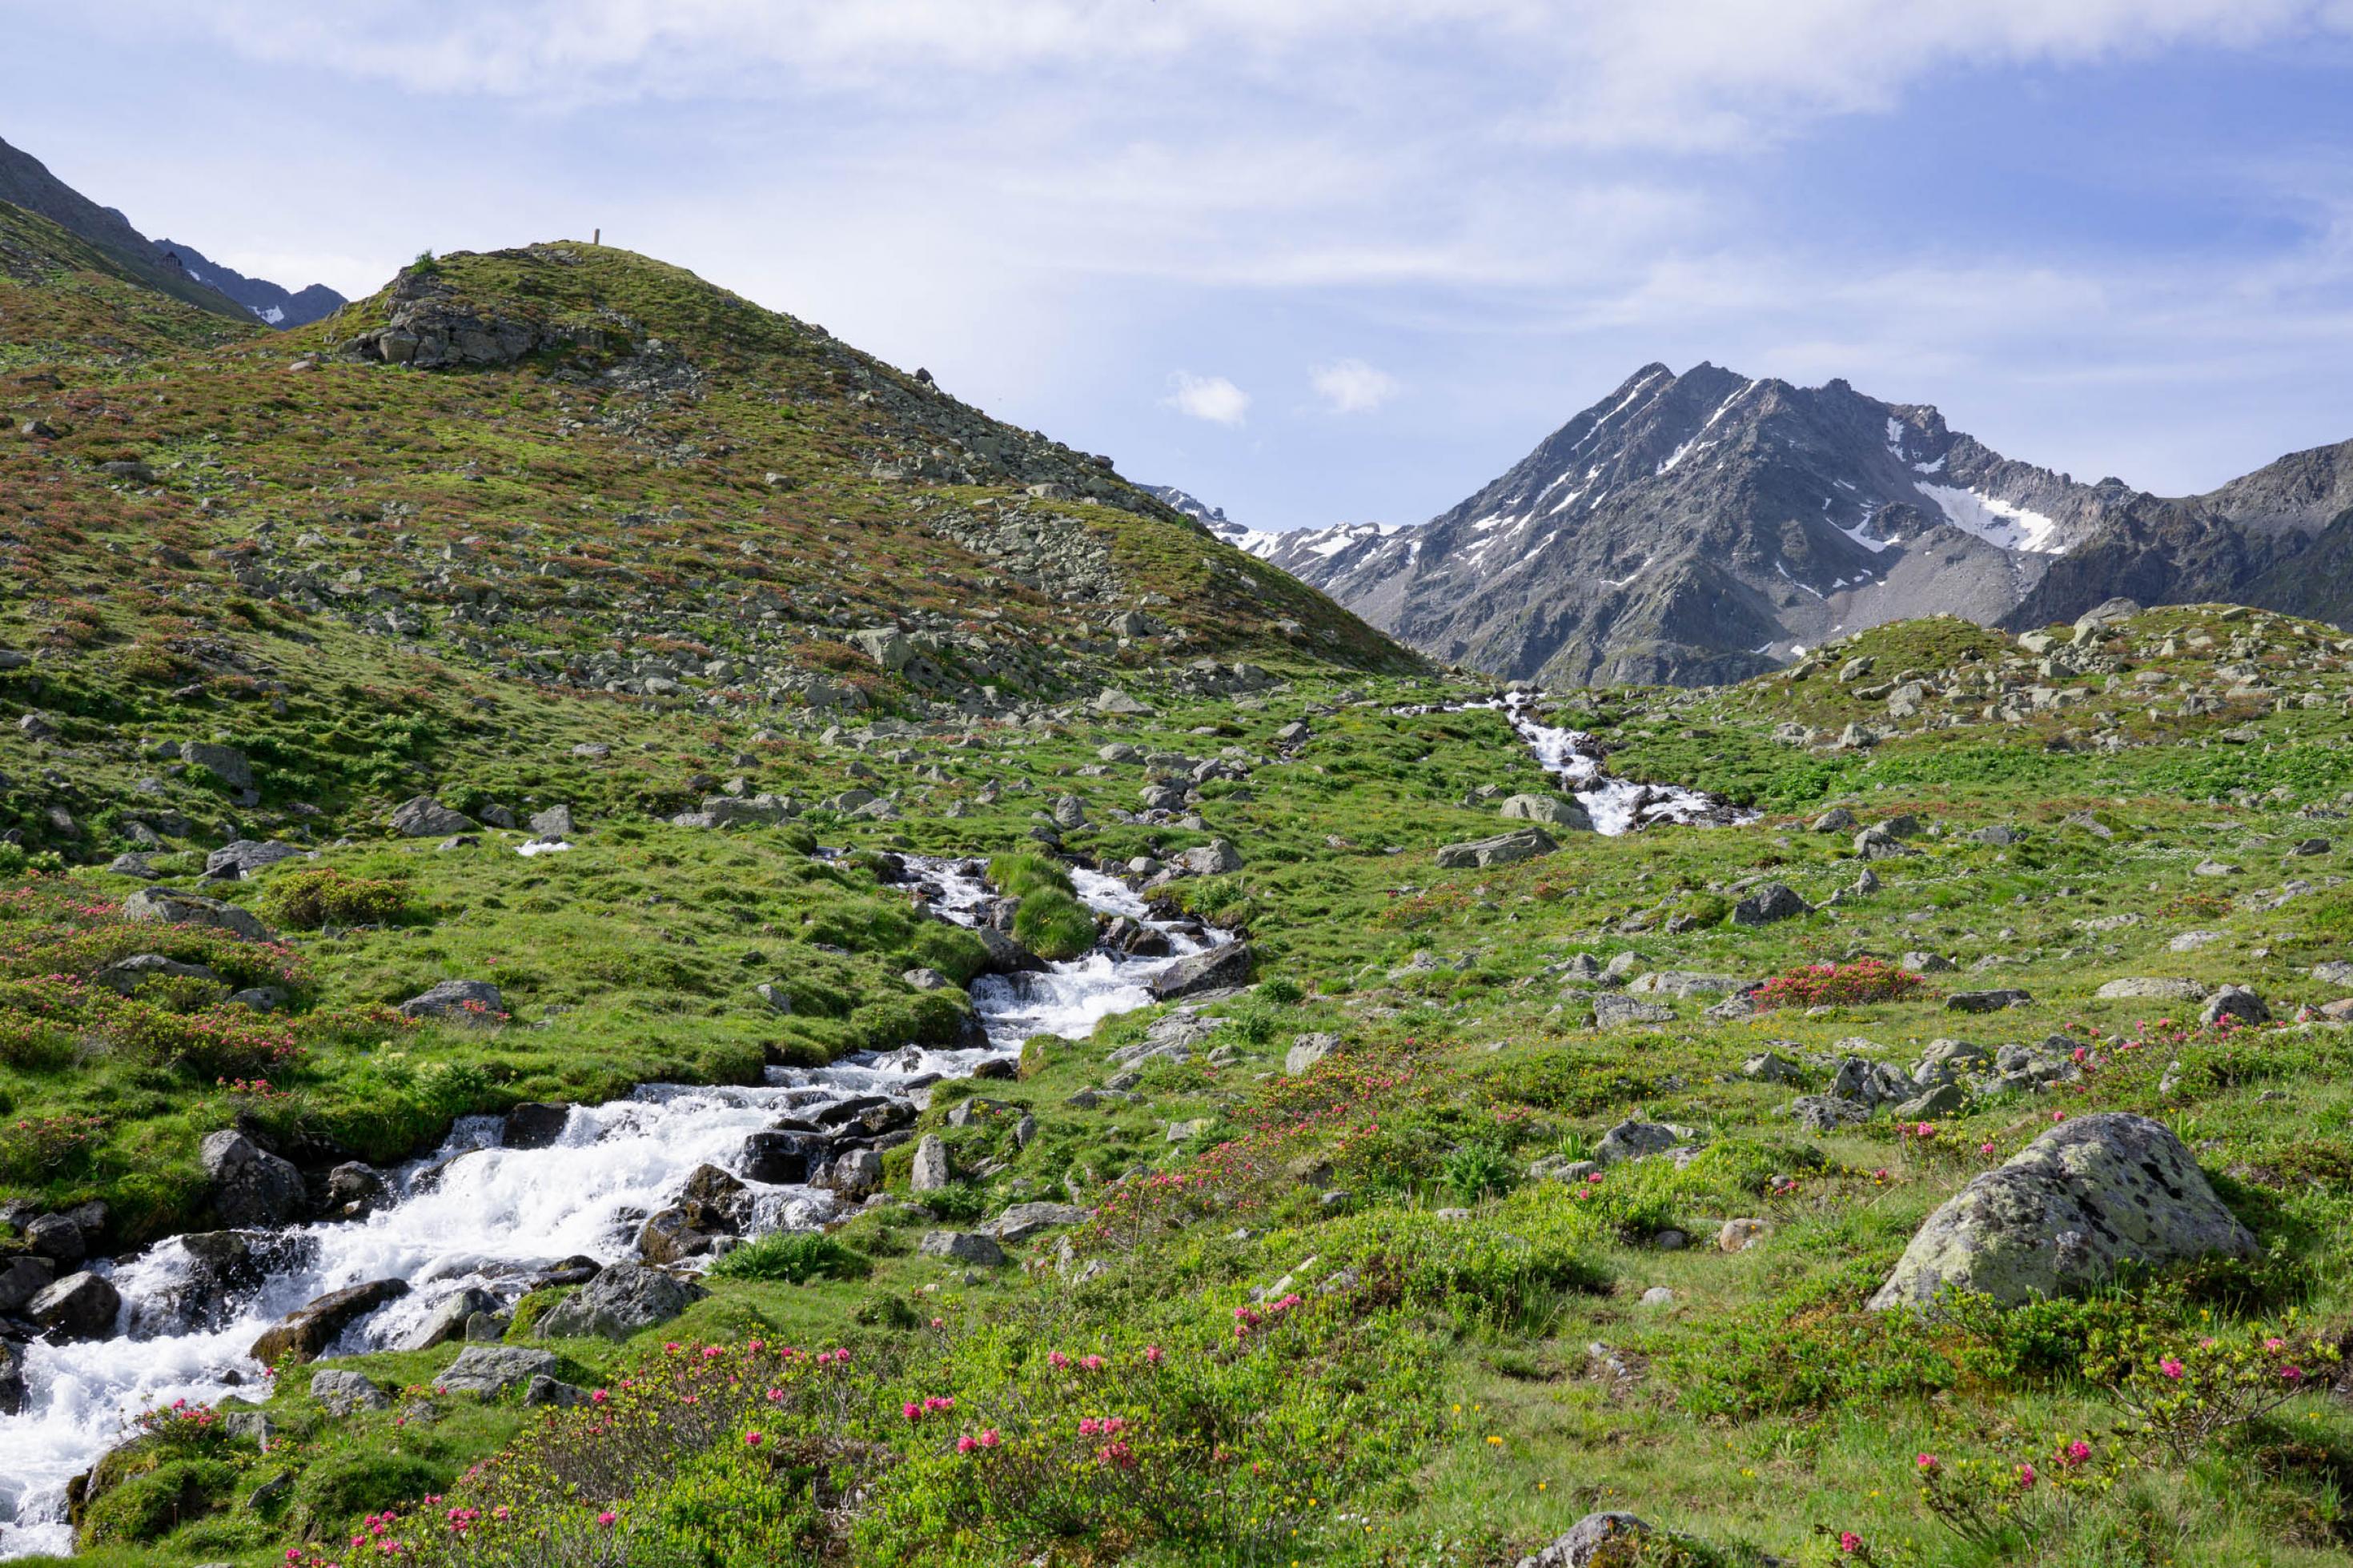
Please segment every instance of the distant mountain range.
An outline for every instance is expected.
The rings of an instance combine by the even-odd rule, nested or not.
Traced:
[[[1350,524],[1278,534],[1248,530],[1180,490],[1157,493],[1225,539],[1324,589],[1369,621],[1432,656],[1504,676],[1561,684],[1630,682],[1705,684],[1746,679],[1840,634],[1892,620],[1943,612],[2015,629],[2066,619],[2113,595],[2164,604],[2229,598],[2336,621],[2353,619],[2353,442],[2292,455],[2201,497],[2162,499],[2111,477],[2092,484],[2005,457],[1947,426],[1933,405],[1882,403],[1839,380],[1806,389],[1703,363],[1680,375],[1651,363],[1544,440],[1523,461],[1447,512],[1419,525]]]
[[[315,283],[296,293],[265,280],[249,279],[209,260],[192,246],[172,241],[149,241],[119,209],[101,205],[61,181],[34,156],[0,140],[0,199],[47,219],[103,250],[145,285],[214,313],[255,318],[281,329],[302,325],[328,315],[347,302],[335,291]]]

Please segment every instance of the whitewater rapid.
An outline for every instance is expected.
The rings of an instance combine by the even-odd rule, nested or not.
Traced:
[[[1472,705],[1502,708],[1509,722],[1542,766],[1561,780],[1567,791],[1585,807],[1598,834],[1617,837],[1656,823],[1733,826],[1757,819],[1757,813],[1744,812],[1704,792],[1682,786],[1642,784],[1607,774],[1604,755],[1594,737],[1586,731],[1541,724],[1531,712],[1535,694],[1514,690],[1499,703]]]
[[[970,994],[987,1033],[985,1047],[871,1052],[818,1068],[771,1068],[757,1089],[645,1085],[626,1100],[573,1109],[559,1139],[543,1149],[501,1148],[500,1117],[462,1118],[439,1149],[388,1175],[395,1200],[364,1220],[287,1227],[270,1250],[287,1260],[215,1331],[153,1331],[190,1271],[190,1255],[176,1237],[131,1259],[90,1263],[125,1299],[119,1338],[30,1346],[24,1413],[0,1419],[0,1559],[73,1549],[64,1510],[67,1482],[126,1437],[138,1414],[180,1399],[208,1404],[241,1391],[259,1396],[268,1388],[263,1368],[246,1352],[264,1329],[322,1294],[377,1279],[406,1279],[413,1290],[351,1327],[330,1353],[386,1349],[423,1324],[450,1295],[479,1286],[512,1302],[533,1273],[579,1255],[607,1264],[632,1258],[643,1218],[674,1203],[690,1173],[704,1163],[733,1169],[748,1134],[855,1095],[910,1095],[934,1079],[967,1076],[985,1058],[1011,1056],[1033,1034],[1083,1037],[1102,1018],[1151,1003],[1150,977],[1208,943],[1183,928],[1154,920],[1137,895],[1108,875],[1074,869],[1076,891],[1094,910],[1146,923],[1168,938],[1170,955],[1146,960],[1099,951],[1039,974],[976,979]],[[972,925],[989,895],[969,863],[906,858],[910,874],[944,918]],[[749,1184],[763,1227],[815,1228],[853,1209],[819,1187]]]

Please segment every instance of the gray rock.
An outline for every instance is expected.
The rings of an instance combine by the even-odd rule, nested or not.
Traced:
[[[1833,1095],[1806,1095],[1793,1100],[1788,1109],[1806,1130],[1820,1132],[1831,1132],[1869,1121],[1870,1108],[1858,1101]]]
[[[1612,1511],[1590,1513],[1539,1552],[1520,1560],[1517,1568],[1612,1568],[1621,1562],[1630,1566],[1643,1560],[1638,1542],[1655,1533],[1651,1526],[1631,1513]]]
[[[2056,1126],[2003,1165],[1978,1177],[1929,1216],[1871,1303],[1873,1309],[1929,1304],[1946,1288],[1987,1294],[2006,1306],[2097,1286],[2126,1259],[2159,1267],[2219,1253],[2250,1258],[2259,1250],[2253,1236],[2221,1204],[2189,1154],[2168,1128],[2149,1119],[2124,1113],[2094,1113]]]
[[[389,1408],[392,1400],[382,1388],[366,1376],[354,1371],[332,1369],[315,1372],[310,1384],[310,1396],[334,1416],[347,1416],[361,1409],[380,1410]]]
[[[1946,1005],[1948,1010],[1975,1014],[1997,1012],[2011,1006],[2024,1005],[2031,1001],[2030,994],[2022,989],[2003,988],[1972,992],[1956,992],[1947,996]]]
[[[0,1313],[17,1313],[57,1279],[56,1266],[50,1259],[18,1254],[0,1258]]]
[[[484,1027],[495,1026],[501,1022],[505,1010],[501,993],[494,984],[472,980],[446,980],[399,1005],[399,1013],[410,1018],[431,1018]]]
[[[944,1258],[976,1266],[992,1267],[1004,1265],[1008,1258],[994,1238],[986,1233],[934,1230],[925,1233],[917,1248],[922,1255]]]
[[[1957,1082],[1947,1082],[1894,1106],[1893,1113],[1897,1120],[1917,1121],[1932,1117],[1956,1115],[1966,1110],[1969,1098],[1966,1089]]]
[[[1285,1056],[1285,1073],[1293,1077],[1304,1075],[1338,1047],[1341,1043],[1340,1037],[1335,1034],[1319,1032],[1298,1035]]]
[[[586,1337],[594,1334],[618,1341],[675,1318],[708,1293],[698,1284],[649,1267],[622,1262],[609,1267],[538,1320],[537,1331],[542,1337]]]
[[[1562,827],[1574,831],[1593,831],[1593,824],[1587,809],[1576,800],[1555,795],[1521,794],[1505,797],[1499,805],[1499,815],[1504,818]]]
[[[1778,1084],[1802,1081],[1802,1069],[1776,1052],[1768,1051],[1746,1058],[1742,1068],[1743,1077],[1752,1081]]]
[[[1089,1211],[1071,1205],[1044,1202],[1028,1202],[1009,1206],[987,1224],[986,1231],[1001,1242],[1018,1243],[1028,1239],[1049,1228],[1082,1224],[1089,1217]]]
[[[2353,987],[2353,963],[2342,961],[2329,961],[2314,966],[2310,972],[2310,977],[2330,986]]]
[[[955,1181],[945,1143],[935,1134],[925,1134],[917,1144],[911,1169],[910,1186],[916,1193],[939,1191],[953,1186]]]
[[[501,1305],[498,1297],[481,1287],[469,1287],[442,1301],[426,1321],[399,1342],[396,1349],[411,1352],[426,1350],[447,1342],[465,1338],[468,1321],[477,1313],[496,1312]]]
[[[1248,984],[1255,969],[1255,953],[1247,942],[1230,942],[1219,947],[1182,958],[1151,976],[1145,984],[1155,1001],[1166,1002],[1205,991],[1223,989]]]
[[[1185,850],[1172,858],[1171,864],[1188,876],[1208,876],[1231,873],[1242,869],[1243,862],[1238,850],[1229,840],[1219,838],[1207,845]]]
[[[1626,988],[1630,994],[1663,994],[1680,998],[1699,994],[1719,994],[1742,992],[1753,984],[1741,976],[1675,970],[1651,971],[1634,979]]]
[[[955,984],[938,970],[926,966],[920,966],[904,971],[901,979],[913,989],[926,992],[952,989]]]
[[[559,1362],[553,1352],[520,1346],[475,1344],[467,1346],[434,1383],[437,1390],[448,1393],[472,1393],[489,1400],[537,1376],[553,1376]]]
[[[82,1227],[74,1218],[63,1214],[49,1214],[35,1217],[22,1226],[26,1242],[34,1254],[61,1267],[69,1267],[82,1261],[90,1250]]]
[[[860,1198],[881,1189],[882,1179],[881,1157],[873,1149],[846,1151],[835,1159],[816,1184],[827,1187],[844,1198]]]
[[[2272,1016],[2269,1007],[2258,994],[2246,988],[2235,985],[2225,985],[2215,992],[2201,1009],[2200,1023],[2210,1028],[2227,1016],[2247,1026],[2259,1025],[2270,1021]]]
[[[245,877],[283,860],[304,858],[306,852],[295,846],[274,840],[259,841],[240,839],[211,852],[206,858],[206,870],[208,877],[235,879]]]
[[[285,1224],[296,1217],[305,1206],[306,1195],[301,1173],[288,1161],[264,1151],[239,1131],[226,1130],[206,1136],[199,1148],[200,1162],[212,1185],[212,1208],[226,1226],[242,1228],[267,1228]]]
[[[204,767],[233,789],[245,790],[255,788],[256,781],[249,761],[242,752],[229,746],[206,742],[184,742],[177,751],[180,760],[190,764]]]
[[[1436,860],[1440,868],[1490,868],[1515,863],[1556,852],[1559,846],[1539,827],[1531,826],[1494,837],[1445,846],[1437,852]]]
[[[91,975],[92,981],[127,997],[151,978],[184,978],[222,984],[219,974],[207,966],[182,963],[159,954],[148,953],[131,956],[105,965]]]
[[[388,824],[397,836],[410,838],[440,837],[477,830],[479,826],[473,820],[444,805],[430,796],[421,795],[405,802],[391,814]]]
[[[34,1296],[25,1308],[25,1315],[45,1331],[62,1339],[101,1339],[112,1336],[121,1302],[114,1285],[95,1273],[80,1272],[60,1279]]]
[[[1832,808],[1815,818],[1810,825],[1810,831],[1820,834],[1835,834],[1853,828],[1856,819],[1852,812],[1843,806]]]
[[[1693,1142],[1693,1130],[1673,1125],[1629,1120],[1613,1127],[1605,1134],[1595,1150],[1595,1158],[1600,1165],[1606,1166],[1667,1152]]]
[[[111,874],[151,881],[158,879],[164,875],[154,868],[142,854],[126,852],[118,856],[106,866],[105,870]]]
[[[526,1385],[522,1404],[527,1407],[583,1408],[593,1403],[593,1394],[587,1390],[543,1373],[532,1376]]]
[[[123,916],[130,921],[197,926],[225,931],[240,939],[258,942],[272,941],[272,935],[258,918],[234,904],[200,895],[152,887],[139,889],[126,898],[121,907]]]
[[[2125,977],[2104,983],[2095,993],[2096,998],[2168,1001],[2193,1001],[2202,999],[2209,990],[2203,984],[2189,979],[2153,977]]]
[[[569,805],[560,804],[533,814],[529,819],[529,826],[533,833],[543,839],[565,840],[574,837],[577,830]]]
[[[1731,917],[1735,924],[1748,927],[1758,927],[1810,913],[1810,908],[1801,897],[1784,884],[1774,882],[1756,889],[1736,904]]]
[[[1672,1006],[1615,993],[1603,992],[1593,994],[1594,1027],[1613,1028],[1640,1024],[1655,1024],[1672,1022],[1675,1016]]]

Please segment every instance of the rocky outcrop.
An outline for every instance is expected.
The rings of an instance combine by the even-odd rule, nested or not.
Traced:
[[[606,1269],[541,1318],[537,1329],[543,1337],[583,1337],[596,1335],[617,1341],[674,1318],[708,1293],[700,1285],[651,1267],[619,1263]]]
[[[346,1329],[384,1304],[407,1295],[410,1288],[405,1280],[389,1278],[345,1289],[319,1297],[286,1317],[258,1338],[248,1352],[254,1359],[273,1366],[287,1362],[310,1362],[325,1353]]]
[[[2099,1113],[2077,1118],[2050,1131],[2002,1166],[1979,1176],[1929,1216],[1871,1303],[1873,1309],[1929,1305],[1947,1289],[1984,1294],[2005,1305],[2074,1292],[2102,1284],[2126,1261],[2158,1267],[2216,1254],[2251,1258],[2258,1248],[2253,1234],[2221,1203],[2179,1138],[2157,1121],[2124,1113]]]

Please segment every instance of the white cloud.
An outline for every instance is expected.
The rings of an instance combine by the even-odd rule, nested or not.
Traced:
[[[1339,414],[1368,413],[1392,398],[1401,388],[1397,378],[1359,358],[1347,358],[1313,368],[1310,376],[1311,384],[1331,411]]]
[[[1196,419],[1236,428],[1243,424],[1251,397],[1231,381],[1222,376],[1200,376],[1180,371],[1171,374],[1172,392],[1163,405]]]

